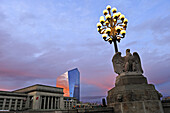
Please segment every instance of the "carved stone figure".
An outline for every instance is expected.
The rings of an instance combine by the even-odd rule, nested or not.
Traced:
[[[119,102],[123,102],[123,98],[122,94],[118,94],[117,97],[117,101]]]
[[[130,49],[127,49],[126,52],[126,56],[122,57],[120,52],[118,52],[114,55],[112,60],[113,64],[114,70],[117,74],[120,74],[124,72],[132,72],[141,73],[142,75],[143,71],[141,65],[140,57],[139,56],[137,52],[134,52],[133,55],[130,53]]]

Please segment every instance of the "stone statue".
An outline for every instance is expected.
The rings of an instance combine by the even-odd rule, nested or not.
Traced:
[[[134,52],[133,55],[130,53],[130,49],[127,49],[126,52],[126,56],[122,57],[120,52],[118,52],[114,55],[112,60],[114,69],[115,72],[120,75],[121,73],[126,72],[126,73],[129,72],[133,72],[141,74],[143,73],[143,70],[142,70],[140,58],[137,52]]]

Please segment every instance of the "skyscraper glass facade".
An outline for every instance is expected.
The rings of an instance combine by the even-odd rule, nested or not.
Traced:
[[[70,70],[67,72],[61,75],[57,78],[57,82],[56,86],[59,87],[64,88],[64,96],[73,97],[77,98],[79,101],[80,97],[80,74],[77,68]]]

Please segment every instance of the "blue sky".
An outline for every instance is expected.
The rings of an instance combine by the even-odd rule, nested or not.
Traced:
[[[114,86],[115,77],[118,76],[114,73],[111,61],[114,51],[113,45],[105,42],[97,31],[96,24],[99,20],[100,16],[103,16],[103,11],[107,5],[110,5],[117,8],[121,13],[125,15],[128,20],[128,25],[126,37],[118,45],[119,50],[124,56],[126,48],[130,48],[132,52],[138,52],[141,58],[144,74],[148,79],[149,83],[155,84],[157,89],[165,96],[170,95],[170,77],[169,79],[170,72],[169,68],[170,60],[170,34],[169,30],[170,22],[170,7],[169,9],[170,1],[166,0],[47,0],[0,0],[0,89],[5,90],[12,90],[39,83],[49,85],[55,86],[57,77],[70,69],[77,67],[81,74],[81,96],[103,96],[107,95],[107,91]]]

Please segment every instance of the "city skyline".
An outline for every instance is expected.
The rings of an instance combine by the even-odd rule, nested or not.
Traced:
[[[76,67],[78,68],[81,74],[80,82],[81,88],[81,96],[106,96],[108,90],[114,86],[116,75],[114,72],[111,60],[114,54],[114,50],[113,45],[103,41],[102,36],[97,32],[96,25],[99,20],[100,16],[103,16],[103,11],[107,5],[114,7],[128,18],[128,26],[126,36],[118,45],[118,48],[124,57],[126,49],[131,49],[131,52],[138,52],[140,56],[144,73],[143,75],[148,78],[149,83],[154,84],[157,90],[165,96],[170,96],[170,77],[169,79],[170,72],[169,68],[170,60],[169,58],[170,54],[170,35],[169,28],[170,22],[169,7],[170,1],[166,0],[156,0],[158,1],[150,0],[121,0],[117,1],[109,0],[108,1],[102,0],[68,0],[64,1],[60,0],[55,1],[55,0],[48,1],[42,0],[1,0],[0,3],[0,77],[0,90],[12,90],[36,84],[43,84],[56,86],[56,78],[65,72]]]

